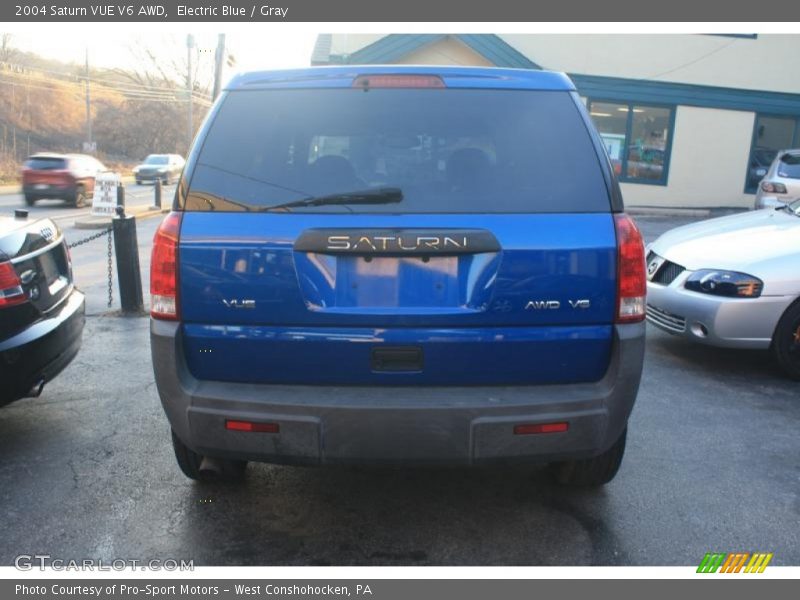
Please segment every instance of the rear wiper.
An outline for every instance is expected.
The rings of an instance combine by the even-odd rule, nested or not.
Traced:
[[[311,196],[297,200],[261,208],[260,211],[268,211],[301,207],[328,205],[362,205],[400,203],[403,199],[403,194],[401,188],[391,187],[377,188],[318,196]]]
[[[780,210],[784,210],[795,216],[800,216],[800,212],[796,211],[790,204],[783,204],[780,206],[774,207],[776,211]]]

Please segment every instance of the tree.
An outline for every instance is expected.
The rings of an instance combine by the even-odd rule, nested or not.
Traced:
[[[13,46],[13,36],[9,33],[2,33],[0,36],[0,62],[7,63],[13,62],[13,60],[17,57],[19,53],[18,49]]]

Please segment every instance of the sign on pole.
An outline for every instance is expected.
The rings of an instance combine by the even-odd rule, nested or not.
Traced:
[[[117,203],[117,188],[121,183],[121,176],[117,173],[109,173],[98,174],[96,178],[91,213],[92,216],[114,216],[116,211]]]

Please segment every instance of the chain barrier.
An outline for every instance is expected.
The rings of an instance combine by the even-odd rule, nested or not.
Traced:
[[[113,300],[113,284],[112,280],[113,274],[113,267],[112,258],[113,248],[112,227],[109,227],[97,233],[67,245],[71,249],[80,246],[103,236],[107,236],[107,280],[108,298],[107,307],[111,308]]]

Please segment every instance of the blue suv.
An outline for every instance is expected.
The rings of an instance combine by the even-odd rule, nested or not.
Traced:
[[[177,190],[173,208],[155,235],[151,270],[151,347],[157,387],[170,424],[178,464],[188,477],[242,477],[247,461],[300,464],[359,463],[477,465],[528,461],[549,462],[558,482],[598,486],[614,478],[623,456],[627,424],[639,387],[644,351],[645,280],[642,238],[624,211],[619,187],[601,141],[570,79],[559,73],[510,69],[378,66],[350,66],[243,74],[234,79],[213,107],[196,139]]]

